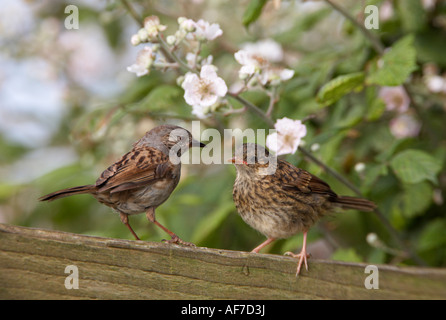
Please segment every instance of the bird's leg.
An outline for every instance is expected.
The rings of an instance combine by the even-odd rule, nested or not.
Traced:
[[[263,248],[275,240],[275,238],[268,238],[268,239],[252,250],[251,252],[256,253],[257,253]]]
[[[171,236],[171,240],[165,240],[166,242],[180,244],[188,246],[195,246],[195,244],[184,241],[178,237],[175,233],[171,231],[158,222],[155,218],[155,209],[156,208],[150,207],[146,213],[146,217],[147,217],[149,221],[153,223],[159,227]]]
[[[120,216],[121,222],[125,224],[130,231],[132,233],[136,240],[140,240],[138,236],[136,234],[132,228],[129,223],[128,214],[121,212],[120,211]]]
[[[307,254],[306,249],[307,232],[306,230],[303,234],[303,246],[301,251],[299,254],[295,254],[291,252],[286,252],[285,255],[287,255],[291,256],[295,258],[299,258],[299,260],[297,268],[296,277],[300,274],[302,263],[305,263],[305,267],[308,272],[308,267],[307,260],[310,256]]]

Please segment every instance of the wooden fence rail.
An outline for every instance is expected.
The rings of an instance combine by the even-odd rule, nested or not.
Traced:
[[[367,289],[364,284],[369,274],[365,273],[366,264],[337,262],[309,259],[309,273],[304,270],[299,277],[295,277],[296,260],[290,257],[205,248],[192,248],[160,243],[95,237],[47,230],[0,224],[0,299],[238,299],[446,299],[446,269],[421,268],[378,265],[379,289]],[[78,277],[78,288],[67,289],[66,284],[70,287],[76,274],[72,269],[66,273],[66,266],[75,266]]]

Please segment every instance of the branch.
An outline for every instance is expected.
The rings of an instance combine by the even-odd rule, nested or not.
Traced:
[[[264,120],[264,122],[268,124],[270,128],[274,127],[274,123],[271,118],[266,115],[261,109],[247,100],[236,94],[228,92],[226,95],[235,99],[241,103],[257,115]]]
[[[378,37],[377,37],[367,29],[364,25],[360,23],[353,17],[344,9],[336,4],[330,0],[324,0],[326,3],[330,5],[333,9],[337,11],[348,20],[354,24],[363,34],[370,42],[374,48],[376,52],[380,53],[378,54],[383,54],[385,49],[384,45],[381,42]]]
[[[277,88],[275,87],[274,86],[271,92],[268,92],[268,94],[270,98],[269,106],[267,110],[266,115],[269,117],[271,117],[274,107],[278,100],[277,93]]]
[[[159,33],[157,37],[161,47],[162,51],[165,56],[173,61],[177,62],[182,68],[189,72],[196,73],[198,73],[198,71],[190,68],[190,67],[173,52],[170,50],[168,45],[160,34]]]
[[[142,27],[144,27],[144,23],[140,16],[138,14],[130,4],[127,0],[121,0],[121,2],[125,8],[137,23]]]

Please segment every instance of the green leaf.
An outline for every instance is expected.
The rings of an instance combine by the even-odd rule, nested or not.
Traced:
[[[371,104],[369,107],[366,117],[367,120],[370,121],[375,121],[381,118],[382,115],[386,109],[386,106],[384,102],[380,99],[375,99]]]
[[[415,216],[423,214],[425,210],[429,207],[432,202],[432,195],[433,191],[431,185],[427,182],[424,182],[416,184],[409,184],[404,187],[404,192],[401,196],[400,200],[400,204],[402,208],[402,212],[405,217],[411,218]]]
[[[349,74],[338,76],[327,83],[320,89],[317,95],[317,101],[326,106],[332,104],[337,101],[345,95],[353,91],[356,91],[362,89],[364,81],[365,76],[363,72],[358,72]]]
[[[170,111],[175,111],[181,113],[182,109],[186,110],[186,108],[182,108],[183,106],[181,102],[185,100],[182,100],[183,90],[176,86],[172,85],[159,85],[151,90],[145,97],[138,102],[131,105],[130,110],[134,112],[136,111],[141,112],[163,112],[167,113]]]
[[[446,55],[443,53],[446,52],[446,41],[444,41],[444,35],[441,33],[434,30],[430,30],[416,35],[415,41],[414,45],[417,53],[418,60],[424,63],[429,62],[438,64],[439,67],[446,67]]]
[[[378,178],[378,177],[386,175],[388,172],[387,165],[385,164],[371,164],[366,166],[365,175],[365,177],[362,183],[362,187],[363,189],[368,191],[372,186]]]
[[[400,14],[401,19],[401,23],[404,31],[411,32],[417,32],[422,30],[426,27],[427,17],[426,12],[423,7],[421,0],[405,0],[403,1],[398,1],[398,10]]]
[[[267,3],[267,0],[251,0],[243,15],[242,20],[243,26],[247,27],[252,23],[256,21],[259,17],[265,4]]]
[[[370,86],[372,87],[367,87],[366,92],[366,98],[368,110],[367,111],[366,119],[369,121],[375,121],[381,118],[381,117],[384,112],[386,107],[385,104],[382,99],[377,98],[378,94],[377,91],[378,91],[376,86]]]
[[[409,149],[399,153],[394,157],[392,159],[390,163],[391,167],[396,175],[402,182],[411,184],[414,183],[418,183],[427,180],[437,183],[436,175],[441,171],[441,162],[427,153],[421,150]]]
[[[414,38],[411,34],[398,41],[372,66],[371,71],[367,79],[367,84],[375,84],[383,86],[396,86],[401,85],[416,68],[416,52],[413,44],[414,42]]]
[[[446,244],[446,220],[438,218],[437,219],[430,221],[423,230],[417,242],[417,249],[421,251],[431,250],[437,248],[444,248]]]

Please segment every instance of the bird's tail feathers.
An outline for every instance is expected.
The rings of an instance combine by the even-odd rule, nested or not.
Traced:
[[[376,208],[376,204],[366,199],[359,198],[355,197],[345,196],[338,196],[335,201],[337,203],[344,209],[351,209],[363,211],[368,212],[372,211]]]
[[[61,198],[73,195],[80,194],[86,194],[91,193],[95,190],[95,185],[82,185],[84,186],[79,186],[65,189],[56,191],[52,193],[46,195],[39,198],[40,201],[52,201]]]

